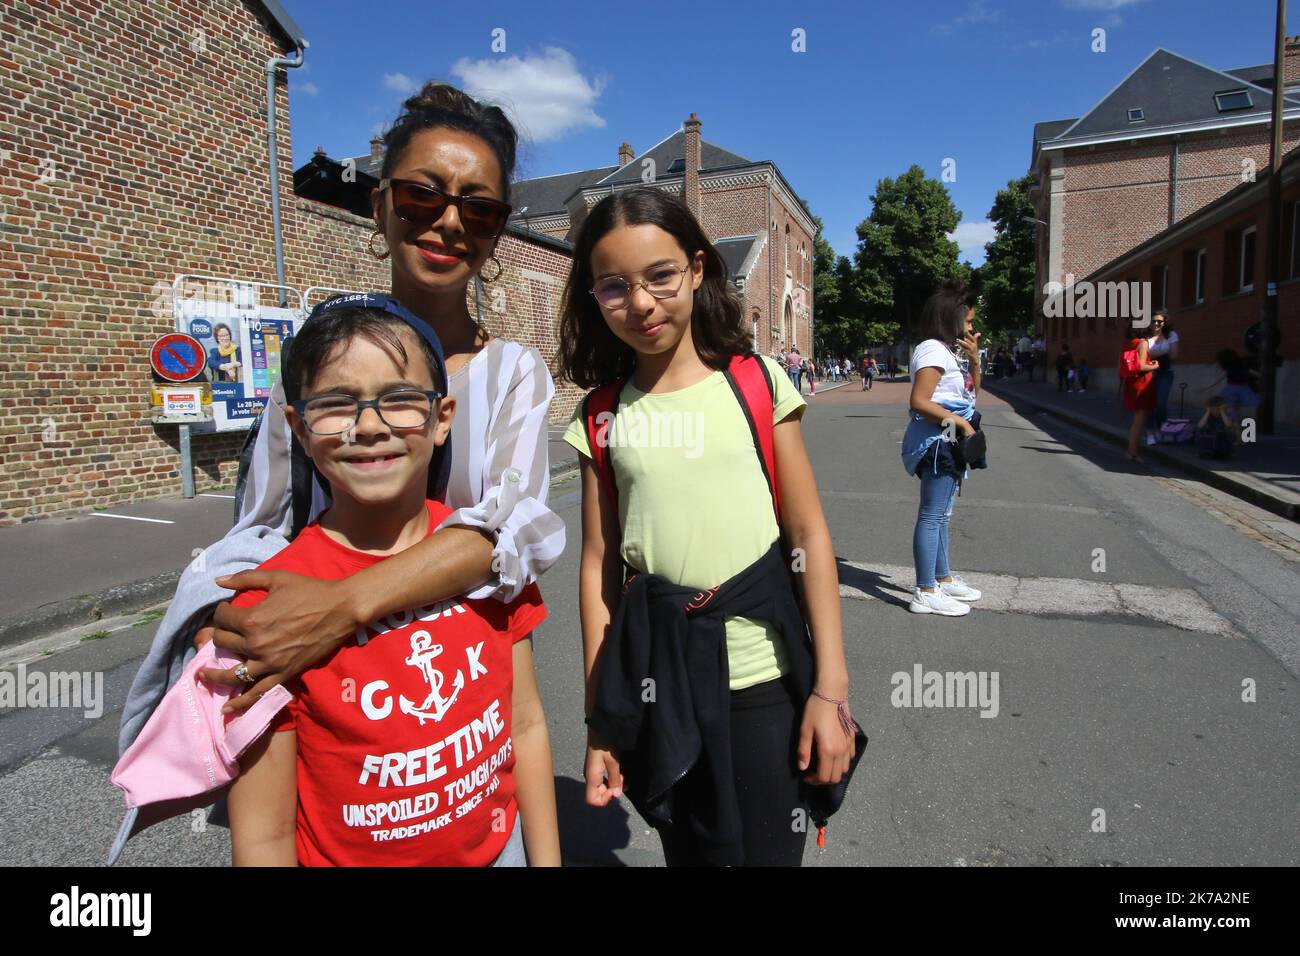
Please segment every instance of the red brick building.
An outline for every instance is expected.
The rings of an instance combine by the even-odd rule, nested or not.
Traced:
[[[1189,384],[1188,402],[1201,405],[1208,394],[1197,390],[1214,382],[1221,373],[1215,361],[1219,349],[1230,348],[1245,356],[1245,332],[1261,320],[1264,305],[1267,232],[1266,206],[1269,175],[1267,168],[1252,182],[1245,183],[1081,279],[1094,284],[1151,282],[1154,307],[1168,309],[1170,326],[1181,336],[1174,382]],[[1278,291],[1281,367],[1277,370],[1275,418],[1280,422],[1300,423],[1300,149],[1290,153],[1282,167],[1282,268]],[[1077,359],[1085,356],[1096,371],[1099,387],[1113,388],[1122,332],[1115,317],[1060,316],[1046,319],[1049,361],[1055,357],[1063,340]]]
[[[1068,287],[1078,281],[1150,281],[1154,307],[1166,306],[1183,340],[1177,374],[1195,387],[1217,378],[1213,357],[1222,347],[1244,352],[1242,334],[1260,317],[1266,230],[1263,205],[1269,160],[1273,65],[1220,71],[1159,48],[1081,118],[1036,124],[1031,169],[1039,179],[1032,193],[1038,219],[1036,324],[1045,336],[1050,361],[1066,340],[1076,356],[1087,356],[1102,386],[1112,385],[1118,349],[1113,319],[1044,317],[1043,307],[1049,282]],[[1285,41],[1284,152],[1292,153],[1283,182],[1289,198],[1284,233],[1284,282],[1280,302],[1285,363],[1278,376],[1278,420],[1296,421],[1300,408],[1286,393],[1300,391],[1295,260],[1294,151],[1300,143],[1300,36]]]
[[[160,294],[178,274],[204,274],[274,282],[275,264],[266,110],[266,63],[306,44],[299,28],[274,0],[151,0],[5,3],[0,18],[0,400],[8,412],[0,421],[0,526],[66,511],[177,492],[181,488],[177,425],[152,425],[149,415],[149,346],[173,326],[169,297]],[[274,95],[286,283],[297,288],[386,289],[390,268],[365,252],[374,223],[345,209],[294,194],[288,77],[283,66],[275,74]],[[487,302],[488,326],[554,354],[553,318],[569,260],[565,244],[512,226],[502,245],[504,298]],[[193,438],[196,490],[233,485],[242,431]]]
[[[626,141],[619,148],[616,164],[576,172],[521,181],[513,194],[518,217],[532,229],[568,239],[591,207],[616,189],[648,184],[684,198],[722,254],[751,323],[755,350],[766,353],[795,346],[808,355],[812,349],[813,240],[815,224],[774,162],[750,160],[701,139],[701,121],[692,113],[682,127],[638,156]]]

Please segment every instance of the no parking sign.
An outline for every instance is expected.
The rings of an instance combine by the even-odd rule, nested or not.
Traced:
[[[201,343],[194,337],[184,333],[174,332],[163,335],[155,341],[150,351],[151,367],[160,377],[169,382],[188,382],[202,373],[206,359]]]

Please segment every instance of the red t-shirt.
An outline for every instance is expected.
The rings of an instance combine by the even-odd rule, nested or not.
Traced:
[[[511,603],[460,598],[386,617],[362,629],[327,660],[287,685],[296,697],[278,716],[274,729],[297,732],[297,856],[301,866],[487,866],[500,854],[513,828],[516,814],[511,727],[513,643],[529,634],[547,615],[535,583]],[[385,558],[353,550],[333,541],[313,522],[283,551],[260,566],[329,580],[345,578]],[[428,500],[429,535],[451,511],[446,505]],[[242,608],[260,603],[266,591],[243,592],[231,603]]]

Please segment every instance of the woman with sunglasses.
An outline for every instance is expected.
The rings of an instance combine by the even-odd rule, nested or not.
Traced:
[[[188,567],[124,707],[119,745],[124,751],[181,670],[192,643],[214,638],[218,646],[248,659],[242,669],[204,672],[208,680],[244,689],[231,703],[235,712],[246,709],[269,688],[296,677],[334,652],[348,638],[375,619],[462,595],[513,602],[561,555],[565,541],[564,523],[546,505],[549,487],[546,419],[555,385],[537,349],[492,336],[467,307],[468,284],[487,266],[486,283],[501,276],[495,250],[510,213],[509,187],[518,135],[504,113],[446,85],[430,83],[405,102],[403,112],[386,136],[380,186],[371,193],[376,230],[370,241],[370,254],[392,262],[392,296],[435,331],[445,352],[449,391],[461,411],[452,424],[451,462],[441,500],[453,509],[434,534],[407,550],[343,581],[319,581],[287,572],[248,571],[280,551],[299,529],[329,506],[328,491],[291,441],[279,385],[243,455],[239,519],[231,532]],[[234,608],[224,600],[231,591],[266,590],[269,596],[254,608]]]

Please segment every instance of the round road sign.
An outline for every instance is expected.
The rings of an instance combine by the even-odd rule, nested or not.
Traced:
[[[165,380],[172,382],[184,382],[192,380],[202,372],[206,361],[206,357],[200,342],[192,336],[174,331],[155,340],[150,352],[151,364],[154,371]]]

